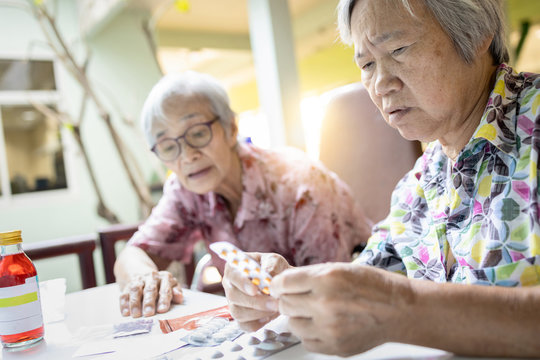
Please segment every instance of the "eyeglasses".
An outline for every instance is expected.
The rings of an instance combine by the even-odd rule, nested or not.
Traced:
[[[193,148],[202,148],[209,144],[212,139],[212,132],[211,125],[220,118],[217,115],[215,118],[207,122],[196,124],[190,127],[181,135],[175,138],[165,138],[156,143],[151,149],[162,161],[173,161],[181,154],[182,150],[180,139],[184,139],[186,144]]]

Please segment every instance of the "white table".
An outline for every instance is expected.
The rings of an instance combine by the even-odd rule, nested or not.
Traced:
[[[45,340],[33,347],[22,351],[14,352],[3,349],[1,358],[8,360],[15,359],[41,359],[45,360],[70,359],[86,338],[80,336],[81,329],[98,329],[109,324],[133,320],[121,316],[119,311],[118,302],[119,291],[116,284],[103,286],[69,294],[66,297],[64,321],[45,324]],[[356,360],[381,359],[441,359],[458,358],[438,350],[402,344],[394,344],[388,343],[362,354],[357,355],[350,358]],[[227,301],[224,297],[203,293],[184,290],[185,300],[184,304],[174,306],[168,313],[156,315],[156,319],[168,319],[191,314],[225,305]],[[304,350],[301,345],[296,345],[266,358],[271,360],[284,359],[314,359],[319,360],[342,359],[339,357],[310,353]],[[184,359],[195,358],[194,354],[201,350],[197,348],[182,348],[168,354],[169,359]],[[115,357],[110,355],[106,355],[72,358],[77,360],[100,359],[110,359]],[[130,336],[126,342],[136,342],[149,335]],[[153,334],[160,333],[159,326],[154,325]],[[93,339],[90,335],[89,342]]]

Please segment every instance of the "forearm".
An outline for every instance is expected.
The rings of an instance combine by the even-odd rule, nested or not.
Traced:
[[[536,357],[540,356],[540,342],[537,337],[540,326],[540,287],[512,288],[451,284],[437,284],[432,282],[412,280],[411,284],[416,297],[405,315],[409,319],[407,329],[402,329],[399,341],[443,349],[460,355],[481,356],[489,356]]]
[[[114,266],[114,270],[116,281],[122,289],[134,275],[140,275],[149,273],[153,271],[158,271],[158,267],[145,251],[135,246],[131,246],[127,245],[123,250],[118,257]]]

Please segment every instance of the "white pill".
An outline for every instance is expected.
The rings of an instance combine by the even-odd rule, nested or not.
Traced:
[[[240,345],[238,344],[233,344],[233,345],[230,349],[230,351],[235,352],[240,351],[244,348]]]
[[[264,332],[264,339],[275,339],[277,337],[277,333],[271,330],[267,329],[265,329]]]
[[[259,348],[265,350],[269,350],[269,351],[281,349],[284,345],[283,343],[273,340],[265,340],[256,346]]]
[[[195,334],[191,334],[190,337],[191,340],[197,342],[203,342],[207,340],[207,336],[205,334],[197,333],[193,333]]]

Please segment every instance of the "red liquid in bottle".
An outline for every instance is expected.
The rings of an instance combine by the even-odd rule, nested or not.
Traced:
[[[24,285],[27,278],[35,277],[37,275],[35,267],[27,256],[23,253],[17,253],[12,255],[0,256],[0,288],[3,288],[20,285]],[[15,344],[32,341],[43,337],[44,331],[43,324],[40,327],[27,331],[16,334],[8,335],[0,335],[1,342],[7,345],[8,344]]]

